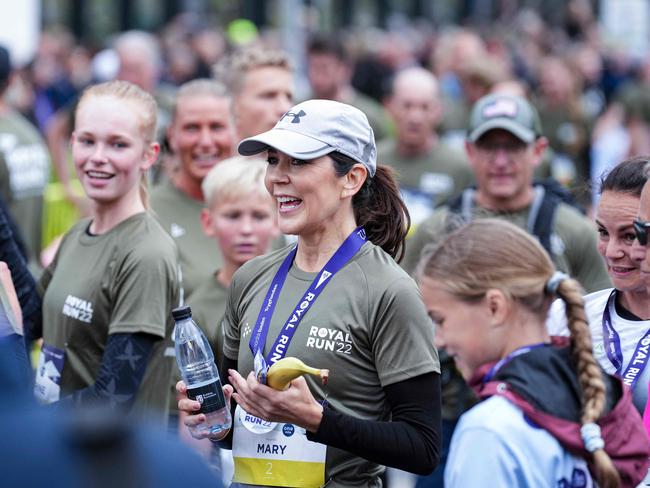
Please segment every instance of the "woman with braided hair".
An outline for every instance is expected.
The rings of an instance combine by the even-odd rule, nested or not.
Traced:
[[[445,487],[483,486],[487,479],[494,486],[525,487],[531,486],[598,487],[636,486],[643,478],[647,469],[650,446],[639,415],[632,404],[630,391],[623,387],[621,380],[603,373],[592,353],[591,338],[583,305],[582,292],[577,282],[556,271],[547,254],[536,240],[515,226],[502,220],[486,219],[472,222],[452,232],[422,259],[419,278],[423,299],[430,315],[437,326],[437,346],[445,348],[453,356],[460,372],[483,400],[462,416],[453,436],[445,476]],[[565,302],[570,338],[550,338],[544,323],[551,302],[556,296]]]

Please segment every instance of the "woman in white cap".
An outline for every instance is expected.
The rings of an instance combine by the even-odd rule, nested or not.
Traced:
[[[433,328],[414,283],[392,258],[401,257],[409,218],[390,170],[376,164],[375,140],[366,116],[354,107],[333,101],[310,100],[291,108],[270,131],[240,142],[239,151],[242,155],[269,154],[265,184],[277,203],[277,217],[282,233],[298,235],[297,244],[255,259],[241,267],[233,278],[225,319],[224,371],[235,391],[232,395],[238,405],[233,418],[234,481],[241,484],[304,487],[379,487],[383,464],[418,473],[432,472],[438,461],[440,414],[439,362],[433,343]],[[275,391],[262,383],[267,367],[284,357],[296,357],[315,366],[330,369],[329,383],[324,386],[316,379],[299,377],[284,391]],[[178,408],[191,414],[200,408],[200,404],[183,396]],[[187,425],[204,422],[204,414],[188,416]],[[182,382],[178,391],[186,393]],[[225,387],[227,397],[233,389]]]
[[[609,172],[601,182],[601,195],[597,209],[596,220],[599,234],[598,249],[606,264],[608,273],[614,286],[584,296],[586,312],[592,336],[594,354],[603,369],[622,378],[633,389],[634,403],[639,412],[643,412],[648,401],[648,387],[650,380],[648,345],[650,341],[650,297],[640,270],[640,263],[634,257],[632,251],[635,240],[634,221],[639,211],[641,192],[646,181],[645,168],[648,158],[636,158],[622,162]],[[551,308],[547,324],[551,335],[568,335],[563,303],[558,300]]]

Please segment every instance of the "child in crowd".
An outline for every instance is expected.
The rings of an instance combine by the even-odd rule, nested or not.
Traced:
[[[422,295],[430,315],[437,325],[437,345],[445,348],[454,358],[461,373],[483,401],[462,416],[453,436],[445,474],[445,487],[483,486],[488,481],[495,486],[609,487],[635,486],[643,479],[647,469],[650,446],[639,415],[631,401],[630,389],[623,388],[621,380],[603,373],[594,357],[580,287],[576,281],[556,271],[547,254],[535,239],[512,224],[498,219],[475,220],[448,235],[422,262],[420,281]],[[571,338],[552,342],[545,326],[545,319],[552,300],[557,296],[565,303]]]
[[[263,185],[267,162],[261,159],[237,156],[220,162],[207,175],[201,184],[206,207],[201,212],[201,220],[205,234],[217,241],[224,264],[207,279],[198,284],[190,302],[194,319],[203,330],[211,345],[217,364],[221,363],[223,352],[223,338],[222,321],[225,311],[228,291],[233,274],[245,262],[268,251],[274,238],[279,235],[275,214],[275,203]],[[191,438],[186,428],[181,425],[178,434],[208,457],[218,454],[219,450],[208,440],[196,440]],[[216,459],[211,463],[226,473],[232,464],[231,451],[223,451],[220,462]],[[231,472],[223,477],[229,481]],[[176,373],[176,380],[180,379]]]
[[[264,185],[264,176],[266,169],[266,160],[237,156],[221,162],[208,173],[202,184],[205,206],[201,214],[201,220],[205,234],[215,239],[223,258],[223,264],[220,269],[214,271],[210,279],[204,281],[199,285],[190,305],[196,322],[203,328],[214,352],[217,365],[221,362],[223,346],[223,333],[221,323],[225,310],[228,290],[234,272],[243,264],[254,257],[264,254],[269,251],[273,240],[280,234],[275,217],[275,204]]]

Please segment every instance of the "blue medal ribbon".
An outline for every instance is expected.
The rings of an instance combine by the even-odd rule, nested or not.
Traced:
[[[534,349],[548,345],[548,343],[539,343],[531,345],[525,346],[516,349],[501,359],[493,366],[490,369],[484,376],[482,382],[486,383],[492,380],[493,378],[501,368],[513,359],[521,355],[529,352]]]
[[[271,319],[273,315],[278,298],[296,254],[297,247],[293,248],[285,258],[272,281],[258,315],[255,327],[249,342],[249,346],[254,357],[255,371],[260,382],[265,383],[266,377],[266,371],[271,365],[284,357],[299,323],[323,290],[332,276],[336,274],[359,250],[367,240],[363,227],[357,227],[345,240],[321,270],[297,304],[282,328],[265,359],[263,350],[267,337]]]
[[[647,365],[649,357],[650,339],[650,328],[637,344],[629,364],[623,372],[623,355],[621,349],[620,338],[612,323],[610,309],[614,302],[617,290],[613,290],[609,297],[602,317],[603,339],[606,352],[608,358],[616,370],[616,375],[622,379],[624,383],[633,388]]]

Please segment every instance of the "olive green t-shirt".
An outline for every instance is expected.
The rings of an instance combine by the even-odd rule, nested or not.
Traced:
[[[43,204],[43,196],[50,174],[50,159],[47,146],[34,126],[21,115],[11,110],[0,115],[0,195],[7,204],[10,212],[18,227],[27,249],[30,266],[40,262],[39,258],[41,247]]]
[[[310,389],[317,400],[326,399],[335,410],[360,418],[377,421],[390,421],[390,410],[383,387],[430,372],[439,372],[439,360],[434,345],[434,328],[428,316],[414,281],[379,247],[367,242],[345,266],[332,277],[300,322],[286,352],[286,357],[298,357],[311,366],[330,369],[329,383],[324,387],[317,378],[307,378]],[[249,343],[260,309],[272,280],[291,247],[283,249],[254,259],[243,265],[233,278],[224,321],[224,356],[238,361],[238,370],[245,378],[254,368]],[[383,467],[343,450],[327,447],[325,479],[330,481],[327,487],[377,487]],[[264,353],[267,354],[285,322],[317,275],[302,271],[293,264],[289,271],[270,322]]]
[[[178,189],[170,181],[165,181],[152,190],[150,202],[153,210],[163,227],[174,240],[178,248],[179,258],[182,275],[182,284],[185,301],[189,301],[197,285],[211,276],[212,272],[220,267],[222,263],[221,253],[215,240],[206,236],[203,231],[200,219],[203,203],[190,197]]]
[[[553,252],[551,257],[557,269],[570,275],[579,281],[588,293],[612,286],[603,261],[597,250],[597,233],[595,225],[571,206],[560,202],[556,208],[551,239]],[[405,257],[401,264],[407,272],[413,273],[417,265],[424,247],[442,236],[447,226],[449,211],[447,207],[441,207],[429,218],[419,226],[414,236],[407,241]],[[474,205],[472,209],[473,218],[502,218],[526,230],[530,206],[518,211],[508,212],[493,211]]]
[[[450,197],[458,194],[465,188],[474,183],[474,175],[464,153],[455,150],[442,143],[438,143],[430,148],[427,152],[413,157],[406,157],[398,151],[396,139],[386,139],[377,145],[378,163],[389,165],[396,170],[396,177],[404,200],[408,208],[413,226],[417,225],[430,215],[435,207]]]
[[[145,212],[130,217],[106,233],[99,235],[87,234],[90,219],[82,219],[65,235],[54,261],[44,272],[39,283],[39,290],[43,298],[43,343],[64,350],[65,356],[60,382],[62,396],[87,387],[93,384],[101,362],[108,336],[115,333],[146,333],[160,338],[153,348],[144,377],[137,393],[134,411],[147,413],[147,419],[166,420],[172,359],[164,356],[165,349],[171,345],[172,318],[170,312],[178,303],[177,257],[174,243],[151,215]]]
[[[214,354],[216,363],[220,365],[223,355],[223,342],[224,344],[222,323],[226,308],[228,293],[228,288],[216,279],[216,272],[211,277],[205,280],[197,286],[192,296],[192,301],[187,303],[191,307],[193,318],[206,335]]]

